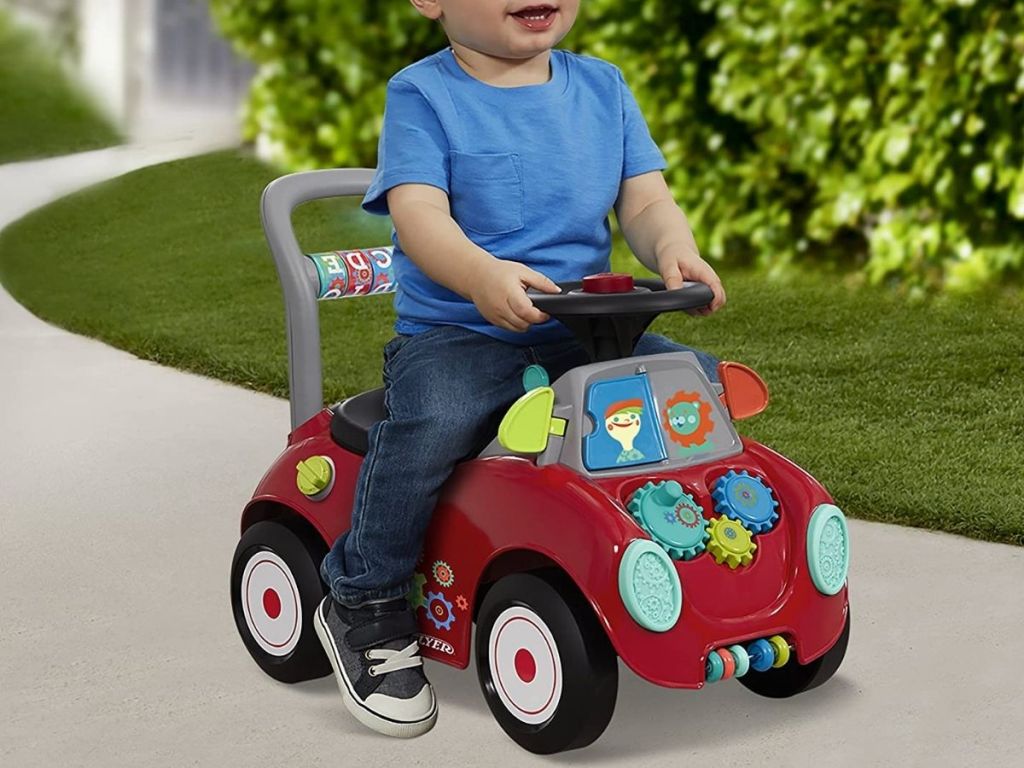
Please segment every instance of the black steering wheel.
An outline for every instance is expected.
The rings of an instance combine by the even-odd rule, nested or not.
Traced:
[[[682,311],[704,307],[712,303],[713,291],[704,283],[686,282],[678,289],[666,289],[663,281],[657,278],[635,278],[625,274],[601,273],[588,276],[582,280],[557,283],[563,292],[556,295],[530,288],[525,292],[535,306],[563,324],[575,335],[593,362],[609,361],[631,356],[637,341],[654,318],[663,312]]]

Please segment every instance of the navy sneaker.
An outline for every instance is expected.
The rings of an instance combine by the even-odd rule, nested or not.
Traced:
[[[361,723],[385,735],[407,738],[423,734],[434,726],[437,716],[437,706],[433,690],[424,673],[418,643],[414,634],[418,630],[415,617],[404,598],[372,602],[352,608],[339,604],[329,593],[317,608],[314,617],[314,627],[331,663],[345,706]]]

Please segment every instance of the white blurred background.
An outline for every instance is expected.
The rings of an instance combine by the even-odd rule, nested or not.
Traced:
[[[132,142],[162,141],[196,133],[222,136],[226,139],[238,136],[240,107],[253,71],[250,65],[237,57],[212,27],[206,0],[0,0],[16,19],[41,31],[57,47],[68,70],[89,90],[106,113]]]

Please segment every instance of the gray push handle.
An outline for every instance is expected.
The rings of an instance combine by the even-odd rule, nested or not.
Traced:
[[[292,431],[323,408],[322,368],[317,298],[319,290],[319,278],[314,265],[301,251],[293,230],[291,219],[294,208],[303,203],[324,198],[365,195],[375,173],[374,169],[332,169],[295,173],[274,180],[264,190],[261,201],[261,216],[266,237],[274,259],[284,294],[288,348],[291,425]]]

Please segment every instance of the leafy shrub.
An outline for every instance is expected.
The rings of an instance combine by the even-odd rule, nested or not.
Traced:
[[[258,65],[246,111],[244,133],[251,140],[261,135],[270,142],[273,158],[292,170],[345,166],[374,166],[383,112],[386,82],[397,70],[447,44],[440,26],[427,23],[408,2],[340,2],[336,0],[210,0],[214,22],[239,51]]]
[[[916,284],[970,286],[1024,267],[1024,4],[994,0],[904,0],[897,2],[849,0],[742,3],[729,0],[712,3],[718,22],[704,41],[704,54],[718,62],[709,97],[714,106],[741,121],[756,141],[743,160],[750,170],[770,177],[760,190],[778,185],[803,192],[799,199],[788,197],[790,218],[772,217],[758,222],[788,255],[819,252],[851,240],[864,244],[867,276],[875,282],[890,275],[908,275]]]
[[[561,46],[611,60],[622,67],[669,162],[669,184],[689,216],[705,254],[777,267],[797,262],[856,264],[874,282],[897,277],[914,287],[970,287],[1024,272],[1024,4],[1003,0],[778,0],[754,4],[728,0],[585,0],[575,29]],[[373,164],[386,80],[393,72],[447,44],[438,25],[425,22],[407,2],[340,3],[335,0],[211,0],[221,30],[261,67],[251,97],[247,131],[267,135],[289,168]]]

